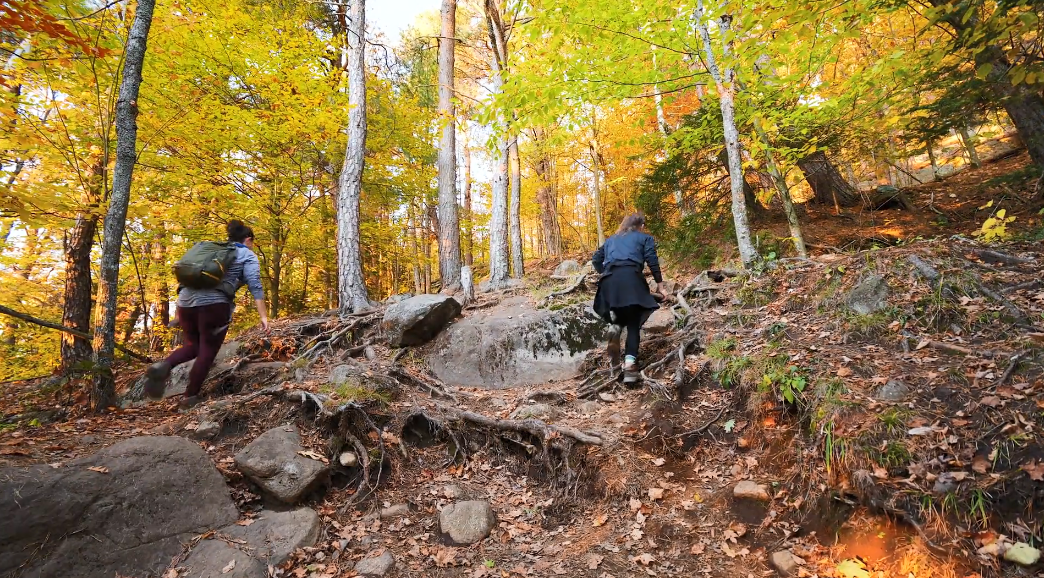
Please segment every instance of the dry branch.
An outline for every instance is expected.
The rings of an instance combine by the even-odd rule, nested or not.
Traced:
[[[4,314],[26,322],[73,335],[84,339],[91,340],[93,339],[92,335],[66,326],[44,320],[15,310],[2,305],[0,305],[0,314]],[[133,358],[146,363],[153,363],[149,357],[136,352],[122,345],[117,343],[115,348]]]

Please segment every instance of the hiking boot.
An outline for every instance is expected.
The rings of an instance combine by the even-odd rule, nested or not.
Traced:
[[[178,405],[179,410],[188,410],[192,408],[202,402],[202,399],[198,396],[186,396],[180,401]]]
[[[624,386],[636,384],[640,381],[640,373],[634,369],[629,370],[624,370],[623,375],[623,382]]]
[[[636,359],[633,355],[627,355],[624,361],[622,368],[623,372],[635,372],[637,368]]]
[[[166,388],[166,383],[171,371],[171,367],[169,363],[165,361],[161,361],[150,365],[146,372],[146,383],[144,387],[144,393],[147,398],[154,400],[158,400],[162,399]]]

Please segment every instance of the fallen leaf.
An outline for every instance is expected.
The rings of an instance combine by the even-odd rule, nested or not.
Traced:
[[[922,436],[931,434],[937,431],[935,427],[931,426],[924,426],[920,427],[916,427],[908,430],[908,435],[915,436]]]
[[[240,520],[235,523],[237,525],[246,527],[251,525],[256,522],[256,519],[252,518],[248,518],[246,519]]]
[[[656,459],[652,460],[653,465],[659,467],[664,465],[666,461],[664,458],[654,458]]]
[[[609,516],[605,513],[596,515],[592,521],[592,527],[599,527],[605,524]]]
[[[433,559],[436,565],[441,568],[449,566],[454,564],[455,554],[455,550],[448,548],[440,548],[434,553]]]
[[[631,498],[629,501],[630,508],[633,512],[639,510],[642,506],[642,502],[635,498]]]
[[[297,452],[298,454],[311,459],[322,462],[327,462],[327,458],[313,451],[309,450],[303,450]]]
[[[648,490],[648,494],[651,500],[659,500],[663,498],[665,490],[662,488],[651,488]]]
[[[644,553],[639,556],[632,558],[632,561],[637,562],[643,565],[647,566],[655,562],[655,558],[652,554]]]
[[[997,396],[988,396],[981,399],[980,404],[995,408],[1001,404],[1001,399]]]
[[[734,419],[729,419],[723,426],[723,427],[726,433],[731,433],[735,427],[736,423]]]
[[[635,528],[630,532],[630,536],[632,540],[639,540],[643,537],[644,533],[639,529]]]
[[[88,470],[96,472],[105,474],[109,473],[109,469],[107,467],[101,466],[92,466],[87,468]]]
[[[1021,469],[1026,472],[1033,481],[1044,481],[1044,462],[1038,463],[1034,460],[1021,466]]]
[[[847,559],[838,564],[836,568],[836,574],[842,578],[870,578],[871,574],[865,569],[865,565],[861,561],[852,559]]]
[[[978,454],[973,457],[972,466],[972,470],[980,474],[985,474],[989,471],[991,464],[985,455]]]
[[[705,544],[701,542],[693,545],[690,549],[690,554],[695,555],[700,555],[704,553],[706,546]]]
[[[873,477],[880,479],[888,479],[888,471],[884,468],[875,466],[873,469]]]
[[[842,367],[837,370],[836,375],[839,377],[849,377],[853,375],[852,369],[847,367]]]
[[[587,565],[588,569],[592,570],[596,570],[599,566],[604,558],[603,556],[595,554],[587,554]]]
[[[236,564],[236,563],[235,559],[233,559],[224,567],[221,569],[222,574],[226,574],[230,572],[235,568]]]

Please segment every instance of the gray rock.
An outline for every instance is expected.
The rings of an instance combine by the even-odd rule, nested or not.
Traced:
[[[420,295],[389,306],[385,312],[382,327],[391,346],[405,346],[418,345],[428,342],[440,332],[448,323],[461,314],[461,306],[454,298],[442,295]]]
[[[356,453],[351,451],[345,451],[340,454],[338,460],[341,465],[345,467],[356,467],[359,463],[358,457]]]
[[[597,349],[604,350],[608,326],[581,304],[556,311],[536,310],[525,297],[504,300],[499,308],[477,311],[451,326],[436,339],[428,359],[429,366],[441,381],[459,386],[498,389],[541,384],[548,381],[573,378],[590,351]]]
[[[586,415],[594,414],[598,412],[601,408],[601,404],[597,401],[589,400],[591,401],[586,401],[580,404],[579,408],[582,413]]]
[[[1031,566],[1035,564],[1040,560],[1041,554],[1040,550],[1022,542],[1018,542],[1013,545],[1004,552],[1004,559],[1010,562],[1024,566]]]
[[[660,283],[658,288],[659,292],[665,295],[674,295],[678,292],[679,288],[678,283],[674,281],[669,279],[665,279],[662,283]]]
[[[300,500],[310,491],[326,480],[328,473],[328,466],[319,461],[305,457],[297,453],[302,450],[299,434],[295,426],[282,426],[266,431],[235,455],[234,460],[240,471],[258,485],[262,490],[276,499],[285,503],[294,504]]]
[[[523,405],[517,408],[510,414],[509,418],[512,419],[522,420],[527,419],[550,420],[556,418],[557,412],[552,406],[547,404],[537,403],[533,404]]]
[[[236,545],[220,540],[208,539],[199,542],[179,566],[185,569],[185,575],[194,578],[267,578],[267,566]]]
[[[736,499],[748,499],[760,501],[768,501],[771,499],[767,487],[750,480],[745,480],[738,483],[734,488],[733,494]]]
[[[224,479],[197,444],[182,437],[137,437],[117,443],[94,454],[56,468],[41,466],[0,468],[0,558],[0,575],[45,578],[110,578],[115,575],[130,576],[162,575],[170,560],[182,551],[182,544],[198,534],[226,526],[239,518]]]
[[[874,274],[863,279],[850,291],[846,300],[848,307],[857,314],[864,315],[869,315],[886,308],[888,304],[889,288],[887,282],[883,276]]]
[[[380,515],[381,520],[406,516],[410,513],[409,504],[394,504],[381,510]]]
[[[330,371],[328,377],[328,381],[331,385],[340,386],[354,380],[358,382],[358,376],[361,370],[357,364],[352,362],[336,365]],[[362,385],[357,383],[356,385]]]
[[[459,486],[450,484],[444,487],[443,490],[443,496],[449,499],[460,499],[464,498],[466,494],[464,490]]]
[[[390,551],[386,550],[379,556],[364,558],[355,564],[354,571],[361,576],[374,576],[378,577],[383,576],[389,572],[395,565],[395,560]]]
[[[439,523],[441,532],[445,534],[456,544],[474,544],[488,537],[496,523],[496,517],[489,503],[484,500],[475,500],[455,503],[444,508],[440,514]]]
[[[911,389],[901,381],[895,380],[890,380],[885,385],[881,386],[875,394],[875,398],[884,401],[897,402],[902,401],[911,393]]]
[[[628,418],[618,413],[614,413],[608,417],[607,421],[616,424],[620,425],[628,423]]]
[[[321,520],[315,511],[310,508],[304,507],[288,511],[262,511],[249,526],[235,524],[227,526],[219,532],[236,539],[245,541],[250,548],[252,555],[266,565],[278,566],[290,558],[291,554],[297,549],[314,546],[318,539],[321,529]]]
[[[798,569],[798,563],[794,556],[788,551],[779,551],[774,553],[770,557],[770,563],[777,571],[780,575],[785,577],[796,576]]]
[[[552,279],[571,279],[581,274],[581,267],[579,263],[573,260],[563,260],[556,268],[551,276]]]
[[[215,438],[221,431],[221,424],[217,422],[207,420],[199,423],[195,430],[189,435],[190,438],[198,440],[207,440]]]
[[[183,395],[188,385],[188,377],[195,360],[176,366],[171,372],[164,394],[164,398],[168,398]],[[231,360],[238,355],[242,345],[239,341],[231,341],[226,343],[221,347],[212,367],[209,373],[213,374],[233,367]],[[134,406],[134,402],[142,400],[144,396],[145,375],[141,376],[124,397],[124,401],[128,403],[128,407]]]
[[[940,495],[945,495],[954,492],[958,489],[959,482],[951,472],[943,472],[937,477],[933,486],[933,493]]]
[[[411,293],[407,293],[403,294],[391,295],[383,302],[388,305],[399,303],[415,296]]]
[[[675,319],[672,310],[667,307],[662,307],[654,311],[642,328],[643,332],[652,335],[665,334],[670,332],[675,326]]]
[[[599,398],[603,401],[611,403],[617,401],[616,396],[610,393],[604,392],[599,393]]]

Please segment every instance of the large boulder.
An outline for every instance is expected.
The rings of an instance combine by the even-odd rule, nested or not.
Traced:
[[[577,305],[557,311],[537,310],[523,296],[506,300],[498,308],[478,311],[451,326],[436,339],[428,360],[429,367],[441,381],[459,386],[496,389],[538,384],[574,377],[590,350],[605,347],[608,326],[584,305]]]
[[[0,555],[0,575],[42,578],[110,578],[114,576],[159,576],[193,536],[232,524],[239,516],[222,476],[206,454],[192,441],[178,437],[139,437],[120,442],[95,454],[58,467],[38,466],[0,469]]]
[[[581,274],[581,266],[576,260],[563,260],[556,268],[551,276],[552,279],[571,279]]]
[[[410,298],[387,307],[382,324],[390,346],[407,346],[424,344],[432,339],[451,321],[461,314],[461,306],[454,298],[443,295],[426,294]]]
[[[259,436],[234,456],[235,463],[241,472],[260,487],[265,493],[282,502],[293,505],[326,480],[329,473],[329,467],[322,462],[299,454],[304,450],[301,445],[301,439],[296,427],[289,425],[272,428]]]

